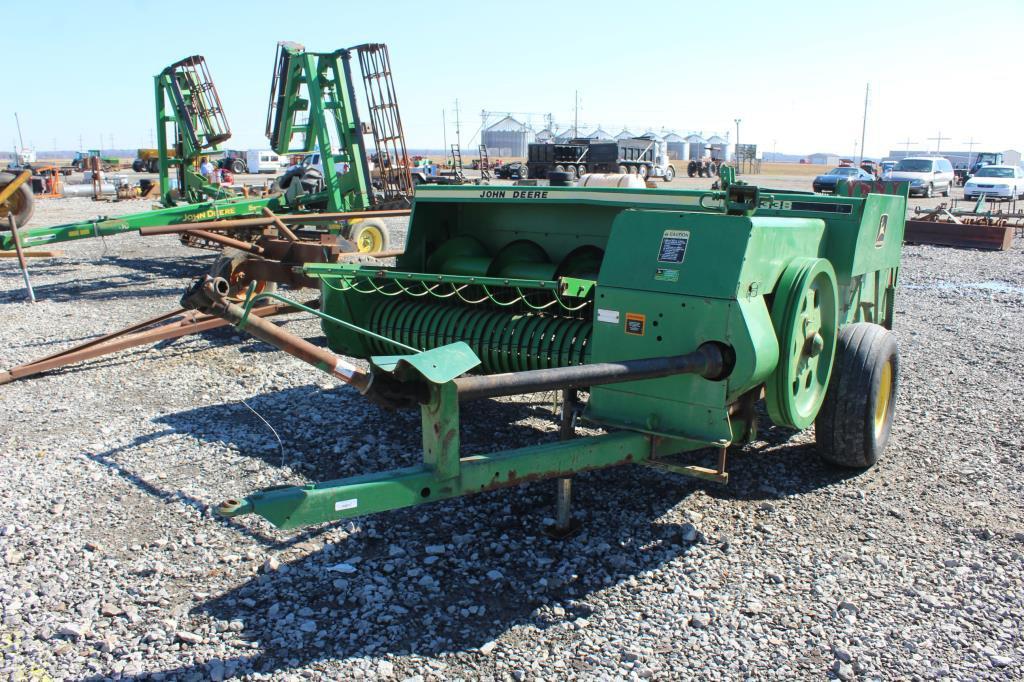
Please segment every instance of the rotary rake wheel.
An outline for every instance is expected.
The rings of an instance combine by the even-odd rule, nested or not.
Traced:
[[[832,265],[826,259],[803,257],[792,260],[784,272],[777,288],[771,314],[779,344],[779,360],[775,371],[766,383],[766,402],[769,414],[775,424],[800,429],[811,426],[825,397],[835,353],[838,324],[838,304],[836,279]]]

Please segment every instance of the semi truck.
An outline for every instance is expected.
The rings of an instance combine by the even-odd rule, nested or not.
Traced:
[[[526,172],[529,178],[546,178],[550,172],[565,172],[571,180],[587,173],[607,173],[636,174],[645,179],[649,177],[660,177],[669,183],[675,176],[675,168],[668,162],[667,145],[662,141],[645,137],[616,140],[597,140],[578,138],[562,143],[535,143],[529,145]]]

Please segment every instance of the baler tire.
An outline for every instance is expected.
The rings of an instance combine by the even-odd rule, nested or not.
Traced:
[[[894,334],[883,327],[872,323],[854,323],[841,328],[837,342],[836,358],[825,399],[815,421],[816,439],[820,456],[828,463],[847,468],[866,469],[874,465],[886,448],[891,434],[899,375],[899,353]]]
[[[693,178],[697,174],[698,170],[698,166],[696,161],[690,161],[687,167],[687,173],[688,177]]]
[[[34,195],[31,189],[31,181],[26,181],[7,199],[4,205],[0,205],[0,231],[9,231],[8,214],[13,210],[14,216],[19,229],[26,226],[34,213]],[[0,173],[0,189],[4,188],[16,179],[17,175],[9,173]]]

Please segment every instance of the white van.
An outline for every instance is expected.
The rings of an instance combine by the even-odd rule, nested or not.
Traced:
[[[278,154],[271,150],[263,149],[249,149],[246,154],[247,169],[249,173],[278,173],[281,169],[281,160]]]
[[[908,157],[899,161],[885,178],[886,180],[910,182],[910,195],[919,194],[925,197],[930,197],[939,192],[948,197],[954,184],[954,172],[951,164],[947,159],[940,157]]]

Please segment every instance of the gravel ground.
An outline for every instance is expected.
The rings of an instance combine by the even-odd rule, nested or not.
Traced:
[[[412,464],[419,458],[419,415],[384,413],[310,368],[260,343],[224,330],[124,353],[0,389],[2,476],[0,480],[0,671],[12,679],[229,679],[705,679],[838,677],[842,679],[1017,678],[1024,676],[1024,523],[1020,416],[1024,408],[1024,263],[1021,248],[997,253],[907,246],[896,318],[904,371],[888,456],[871,471],[853,477],[818,463],[811,434],[771,428],[731,458],[731,484],[721,487],[631,466],[577,477],[575,515],[583,530],[566,542],[547,538],[555,487],[547,482],[294,532],[277,532],[258,519],[219,520],[210,505],[261,486],[323,479]],[[39,304],[27,305],[14,263],[0,260],[0,366],[6,367],[171,308],[189,280],[209,266],[214,256],[182,248],[173,238],[122,237],[63,244],[64,257],[31,262]],[[555,439],[550,394],[483,403],[463,411],[465,449],[483,451]],[[96,204],[83,199],[41,202],[34,225],[92,216]],[[306,315],[287,317],[287,328],[316,339],[319,327]],[[139,210],[140,204],[126,201],[103,212]],[[281,445],[249,407],[277,429]]]

